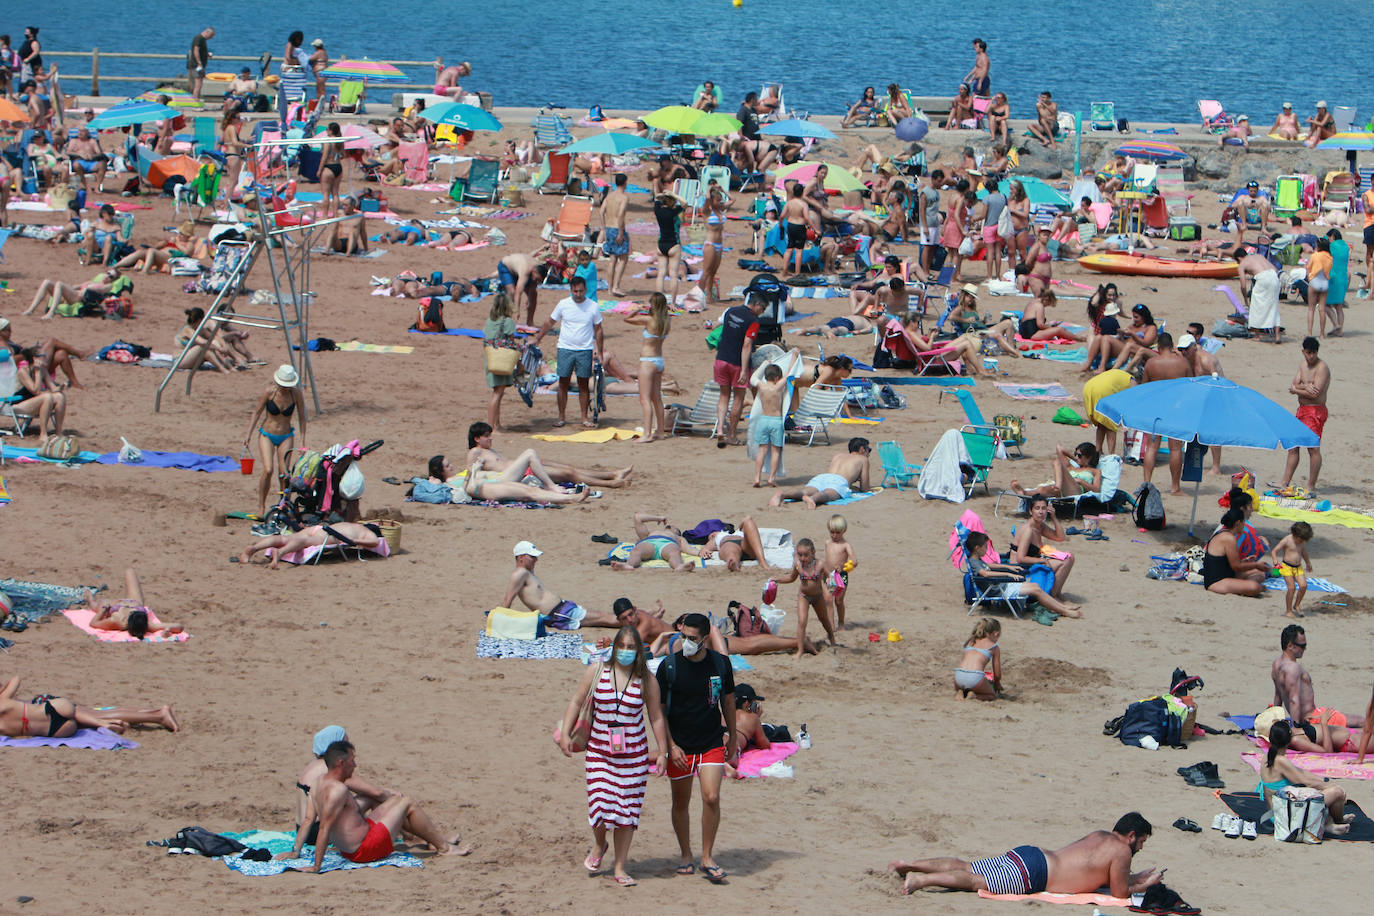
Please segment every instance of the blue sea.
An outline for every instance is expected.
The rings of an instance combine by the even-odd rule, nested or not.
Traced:
[[[463,85],[491,92],[497,105],[650,108],[686,101],[702,78],[722,86],[732,109],[744,93],[766,82],[783,82],[789,107],[818,113],[842,113],[867,84],[881,88],[894,80],[917,95],[951,95],[973,63],[972,38],[988,41],[994,91],[1007,91],[1015,117],[1031,116],[1038,92],[1050,89],[1064,111],[1085,111],[1090,101],[1113,100],[1119,116],[1136,121],[1194,121],[1197,98],[1216,98],[1233,114],[1248,113],[1257,129],[1266,127],[1286,99],[1306,118],[1319,98],[1374,116],[1374,90],[1362,71],[1362,33],[1371,5],[1365,0],[1118,0],[1008,0],[841,3],[830,0],[745,0],[738,9],[728,0],[459,0],[455,2],[304,0],[290,2],[126,0],[107,10],[94,10],[88,0],[47,0],[19,18],[12,3],[0,28],[19,43],[25,25],[39,25],[44,49],[185,53],[194,34],[209,24],[217,29],[211,53],[255,56],[269,50],[279,62],[288,34],[295,29],[325,41],[333,59],[341,54],[387,59],[472,61],[474,73]],[[180,62],[102,60],[101,73],[185,75]],[[104,83],[102,92],[135,94],[150,86]],[[65,72],[88,73],[87,61],[57,59]],[[409,67],[415,82],[433,81],[432,67]],[[88,82],[64,80],[66,91],[89,92]]]

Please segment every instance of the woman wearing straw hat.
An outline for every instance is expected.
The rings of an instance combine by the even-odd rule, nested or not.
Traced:
[[[243,441],[243,447],[247,449],[255,427],[258,434],[258,448],[263,470],[259,480],[259,515],[265,515],[267,497],[274,481],[285,476],[284,457],[293,445],[295,430],[291,420],[293,413],[298,416],[301,426],[301,449],[305,448],[306,426],[306,411],[299,387],[300,376],[290,364],[284,364],[274,373],[272,386],[260,397],[250,422],[250,431]]]

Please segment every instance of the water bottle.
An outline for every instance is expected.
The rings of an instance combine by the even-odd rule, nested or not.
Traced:
[[[800,730],[798,742],[799,748],[805,750],[809,750],[812,746],[812,741],[807,729],[807,725],[803,723]]]

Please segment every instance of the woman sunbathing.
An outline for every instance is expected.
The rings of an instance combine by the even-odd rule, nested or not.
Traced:
[[[288,532],[259,538],[251,544],[236,558],[230,561],[248,565],[255,554],[269,549],[273,550],[269,568],[278,569],[280,560],[283,555],[296,553],[313,546],[320,547],[328,546],[331,542],[364,549],[376,549],[382,540],[379,526],[351,522],[340,522],[327,525],[314,525],[295,532]]]
[[[180,728],[169,705],[154,708],[140,708],[78,705],[69,699],[48,695],[38,695],[28,703],[14,699],[21,681],[17,676],[10,679],[0,691],[0,735],[15,738],[35,737],[70,738],[81,728],[103,728],[122,734],[128,726],[141,724],[158,725],[176,733]]]
[[[207,361],[219,372],[228,374],[238,366],[237,358],[218,338],[219,326],[217,322],[200,328],[205,316],[204,310],[196,307],[184,311],[188,321],[174,338],[178,347],[185,348],[194,341],[196,345],[183,362],[184,368],[200,368],[203,363]]]
[[[911,310],[902,320],[891,316],[877,321],[883,334],[881,348],[891,354],[895,368],[917,368],[920,354],[939,351],[963,360],[970,375],[978,376],[988,375],[980,368],[978,346],[971,338],[965,336],[944,342],[937,342],[931,337],[921,335],[917,329],[920,321],[920,314]]]
[[[474,462],[468,469],[465,477],[458,475],[449,461],[441,454],[430,459],[428,469],[430,482],[447,484],[453,492],[453,502],[500,501],[564,504],[586,502],[592,495],[592,491],[581,486],[574,492],[556,486],[532,449],[526,450],[500,472],[483,471],[481,462]],[[530,485],[521,481],[534,478],[539,486]]]
[[[59,305],[84,302],[87,292],[97,304],[105,298],[116,293],[115,286],[120,280],[119,267],[115,266],[104,270],[90,281],[74,286],[56,279],[44,279],[40,284],[30,305],[22,314],[29,315],[46,299],[49,306],[41,317],[45,321],[53,317]]]
[[[550,484],[555,482],[578,484],[604,488],[617,488],[629,486],[633,465],[618,469],[584,468],[550,461],[544,463],[533,450],[528,450],[521,456],[511,461],[493,450],[493,429],[488,423],[478,421],[471,424],[468,431],[469,450],[464,460],[465,464],[477,464],[487,477],[514,468],[525,455],[532,456],[533,461],[550,479]],[[434,459],[431,459],[431,476],[440,477],[434,471]]]
[[[86,595],[87,607],[95,614],[89,625],[94,629],[128,632],[131,636],[141,640],[150,632],[172,635],[184,632],[184,627],[179,624],[160,622],[146,603],[136,571],[131,567],[125,571],[126,597],[109,604],[103,604],[96,601],[95,592],[88,589]]]
[[[1101,491],[1101,472],[1098,467],[1099,453],[1092,443],[1085,442],[1079,444],[1071,454],[1057,444],[1053,479],[1033,489],[1026,489],[1014,478],[1010,480],[1009,489],[1023,497],[1038,495],[1050,497],[1070,496]]]

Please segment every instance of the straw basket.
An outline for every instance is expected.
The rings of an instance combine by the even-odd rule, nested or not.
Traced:
[[[388,519],[374,519],[363,522],[367,524],[376,524],[381,530],[382,536],[388,544],[389,552],[394,555],[398,552],[401,544],[402,524]]]

